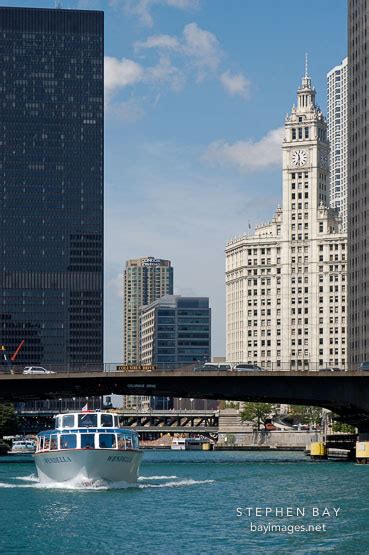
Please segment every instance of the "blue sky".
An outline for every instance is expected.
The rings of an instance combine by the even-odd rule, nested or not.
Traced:
[[[105,361],[120,361],[122,350],[122,273],[126,259],[149,255],[172,260],[174,268],[174,285],[176,294],[209,296],[213,312],[213,355],[223,355],[225,351],[225,320],[224,251],[226,241],[271,218],[281,199],[280,140],[284,118],[294,102],[304,69],[305,51],[309,56],[309,73],[317,90],[317,101],[325,113],[326,105],[326,73],[346,56],[346,0],[64,0],[61,4],[64,8],[101,9],[105,10],[105,90],[106,94],[105,161]],[[12,6],[54,7],[54,0],[5,1],[1,4]]]

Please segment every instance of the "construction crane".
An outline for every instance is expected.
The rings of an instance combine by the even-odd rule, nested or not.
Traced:
[[[25,339],[23,339],[18,346],[14,352],[10,357],[10,359],[8,356],[6,347],[4,345],[0,345],[0,349],[1,357],[3,360],[6,366],[10,371],[12,374],[12,364],[15,360],[25,341]]]

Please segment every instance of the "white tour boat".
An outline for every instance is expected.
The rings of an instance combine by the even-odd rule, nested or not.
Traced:
[[[130,485],[137,481],[139,468],[142,457],[137,433],[128,428],[120,429],[118,415],[105,412],[93,411],[59,414],[56,418],[55,429],[40,432],[37,436],[36,452],[34,457],[40,483],[65,482],[78,478],[83,482],[93,483],[101,481],[108,482],[125,482]]]
[[[22,439],[16,439],[12,441],[12,448],[10,452],[9,450],[9,454],[31,454],[35,453],[36,449],[36,443],[35,441],[31,439],[24,438]]]

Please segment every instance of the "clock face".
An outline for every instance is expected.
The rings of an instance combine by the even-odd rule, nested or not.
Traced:
[[[328,164],[328,153],[324,151],[321,151],[320,154],[320,161],[323,166],[327,166]]]
[[[295,150],[292,154],[292,164],[295,166],[303,166],[306,164],[307,160],[307,153],[305,150],[299,149],[301,150]]]

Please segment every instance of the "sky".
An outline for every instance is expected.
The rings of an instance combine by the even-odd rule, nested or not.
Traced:
[[[346,0],[63,0],[1,1],[2,6],[55,7],[105,10],[105,361],[122,361],[123,272],[126,259],[150,256],[171,260],[174,268],[174,294],[209,297],[212,310],[212,356],[225,355],[225,247],[228,240],[254,229],[256,225],[270,220],[281,199],[281,143],[284,118],[296,101],[296,91],[304,73],[305,53],[308,53],[310,75],[317,92],[317,102],[326,113],[326,73],[347,55],[346,22]]]

